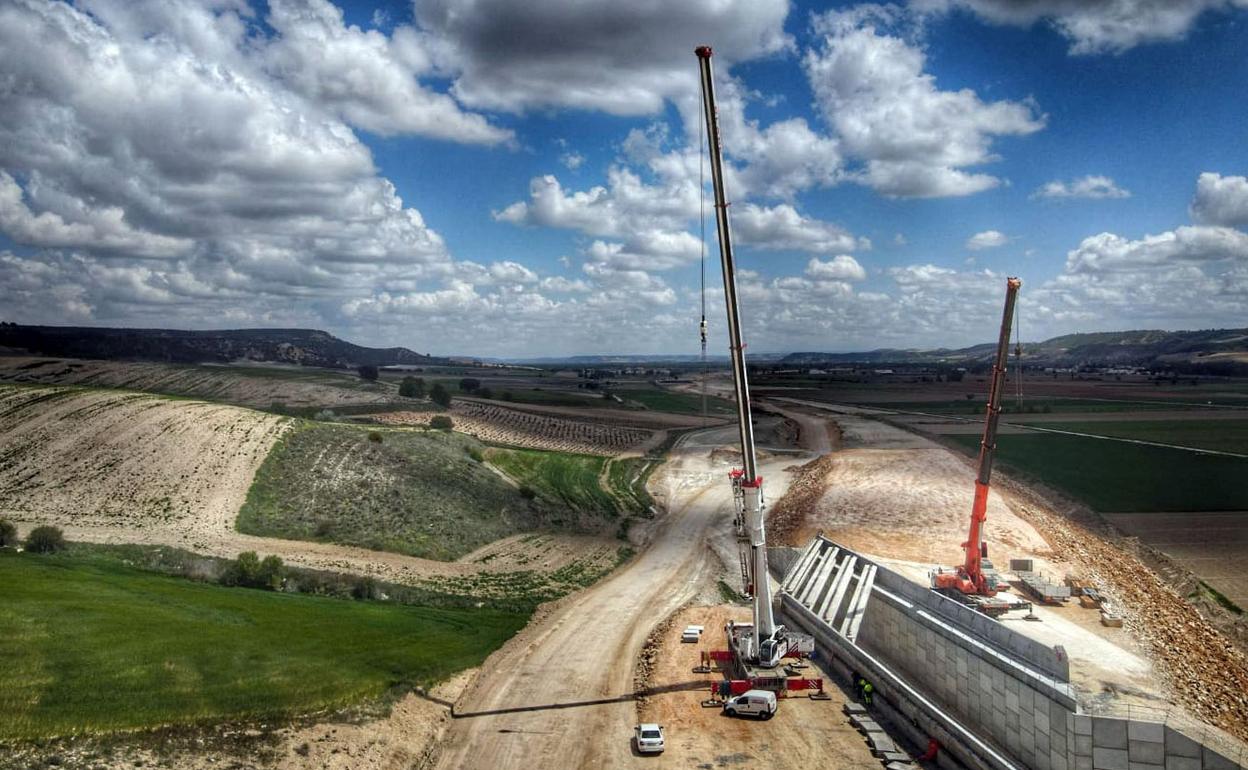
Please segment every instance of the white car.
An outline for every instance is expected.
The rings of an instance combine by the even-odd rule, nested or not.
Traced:
[[[659,753],[665,750],[665,738],[662,726],[654,723],[646,723],[636,725],[634,739],[638,753]]]
[[[729,716],[750,715],[763,719],[769,719],[775,714],[777,707],[776,693],[765,690],[753,689],[728,699],[724,704],[724,713]]]

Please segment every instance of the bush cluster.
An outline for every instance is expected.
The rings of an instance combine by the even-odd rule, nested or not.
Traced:
[[[19,542],[16,526],[6,519],[0,519],[0,547],[15,547]]]
[[[281,559],[274,555],[270,555],[261,560],[255,552],[248,551],[239,554],[238,558],[227,566],[221,576],[220,581],[223,585],[258,588],[277,591],[282,589],[285,577],[285,567]]]
[[[25,550],[34,553],[52,553],[64,550],[66,543],[62,532],[59,528],[52,526],[40,526],[31,530],[26,539]]]

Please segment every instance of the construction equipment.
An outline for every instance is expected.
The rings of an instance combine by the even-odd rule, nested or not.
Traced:
[[[768,568],[762,504],[762,480],[757,471],[750,402],[740,325],[738,299],[722,163],[721,147],[714,93],[711,47],[703,45],[695,50],[700,67],[706,133],[709,145],[715,209],[724,286],[731,362],[737,408],[743,468],[732,479],[734,494],[745,540],[742,544],[742,562],[747,591],[753,600],[753,625],[735,624],[729,627],[729,642],[742,664],[768,668],[776,667],[789,649],[783,627],[777,625],[774,618]]]
[[[995,452],[997,427],[1000,410],[1001,391],[1005,376],[1011,329],[1018,290],[1021,286],[1021,279],[1009,277],[1006,284],[1006,296],[998,344],[994,358],[984,430],[979,452],[978,469],[968,539],[962,545],[965,555],[963,564],[954,570],[935,570],[931,576],[933,588],[958,598],[963,598],[988,614],[1000,614],[1011,606],[1007,603],[991,600],[998,592],[996,574],[987,558],[987,546],[983,539],[983,525],[985,521],[990,479]]]

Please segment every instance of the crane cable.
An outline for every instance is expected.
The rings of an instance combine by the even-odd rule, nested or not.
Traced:
[[[701,268],[700,286],[701,298],[701,320],[699,328],[701,345],[701,401],[703,424],[708,420],[707,392],[707,335],[705,270],[706,266],[705,183],[705,126],[699,129],[699,177]]]

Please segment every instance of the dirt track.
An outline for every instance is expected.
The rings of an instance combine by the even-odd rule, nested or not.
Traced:
[[[699,578],[707,567],[705,536],[713,526],[729,526],[731,490],[721,477],[725,467],[712,466],[700,450],[678,450],[657,484],[667,502],[668,520],[655,534],[653,544],[620,572],[584,592],[568,597],[541,622],[534,623],[487,660],[474,686],[461,699],[438,766],[448,768],[615,767],[633,763],[630,741],[635,715],[633,674],[635,660],[653,626],[694,595]],[[771,478],[782,476],[774,466]]]

